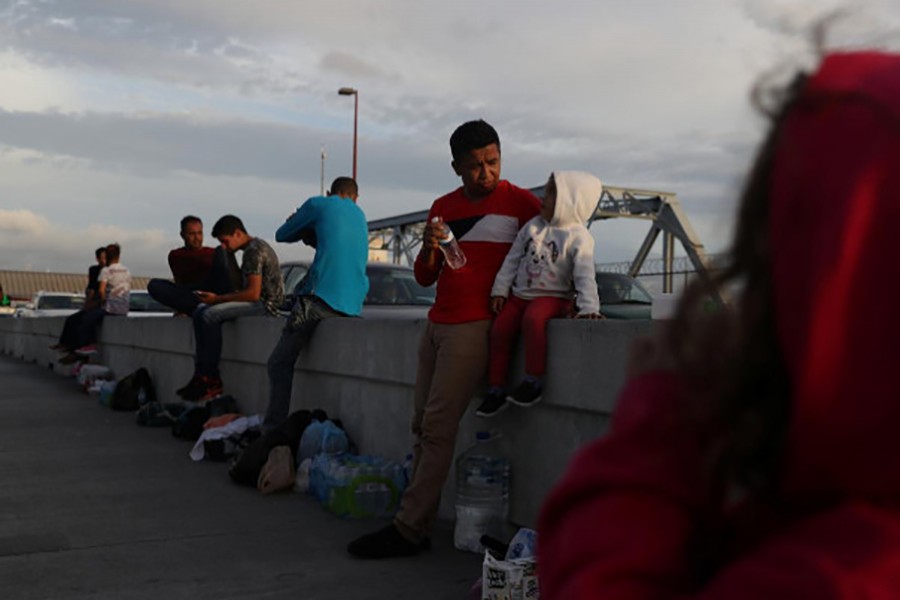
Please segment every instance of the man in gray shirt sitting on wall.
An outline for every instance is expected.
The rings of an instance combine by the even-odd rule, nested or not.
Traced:
[[[243,278],[243,287],[233,292],[222,294],[206,291],[195,292],[201,303],[193,312],[196,351],[195,356],[195,372],[190,382],[176,392],[187,400],[204,401],[223,394],[223,385],[219,371],[219,364],[222,348],[222,323],[244,316],[278,315],[278,310],[284,299],[283,281],[276,253],[264,240],[249,235],[240,219],[233,215],[226,215],[219,219],[213,227],[212,234],[228,252],[243,251],[241,270]]]

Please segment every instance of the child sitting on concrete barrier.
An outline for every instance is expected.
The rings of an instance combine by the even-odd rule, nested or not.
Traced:
[[[507,401],[522,406],[532,406],[542,398],[547,348],[546,329],[549,319],[570,315],[574,293],[577,318],[601,318],[594,263],[594,241],[586,226],[600,199],[602,185],[599,179],[589,173],[560,171],[551,174],[546,185],[542,211],[522,227],[496,276],[491,295],[491,309],[497,316],[492,326],[490,339],[489,390],[475,414],[485,417],[493,416],[507,406]],[[525,357],[525,378],[509,396],[504,388],[511,356],[520,326],[524,333]]]

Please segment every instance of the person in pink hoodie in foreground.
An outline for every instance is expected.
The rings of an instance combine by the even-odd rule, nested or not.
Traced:
[[[743,195],[729,266],[715,284],[741,284],[732,308],[709,315],[700,286],[685,293],[674,320],[632,349],[628,383],[622,392],[609,434],[580,451],[546,502],[539,519],[538,558],[542,599],[756,598],[875,599],[900,598],[900,332],[896,251],[900,218],[900,55],[868,51],[829,54],[812,75],[795,79],[751,170]]]

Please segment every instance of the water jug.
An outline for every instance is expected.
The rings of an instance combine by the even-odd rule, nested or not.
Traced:
[[[491,433],[482,431],[476,434],[476,443],[458,457],[456,462],[457,490],[455,507],[456,521],[454,532],[454,545],[459,549],[479,553],[485,551],[480,540],[482,535],[487,534],[504,540],[508,507],[510,468],[509,462],[501,453]]]

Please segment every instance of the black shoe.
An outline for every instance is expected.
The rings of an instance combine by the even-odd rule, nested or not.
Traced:
[[[507,407],[507,400],[505,392],[501,391],[496,392],[488,392],[480,405],[476,410],[476,415],[483,417],[491,417],[497,414]]]
[[[519,406],[528,407],[537,404],[542,398],[542,387],[528,380],[524,380],[511,394],[507,396],[507,400]]]
[[[405,539],[395,526],[391,524],[379,530],[361,537],[351,542],[347,547],[348,552],[356,558],[367,559],[377,559],[408,556],[416,555],[430,548],[430,540],[426,538],[421,542],[415,543]]]
[[[195,375],[186,385],[176,390],[176,394],[182,398],[189,399],[195,396],[200,392],[201,382],[200,376]]]

